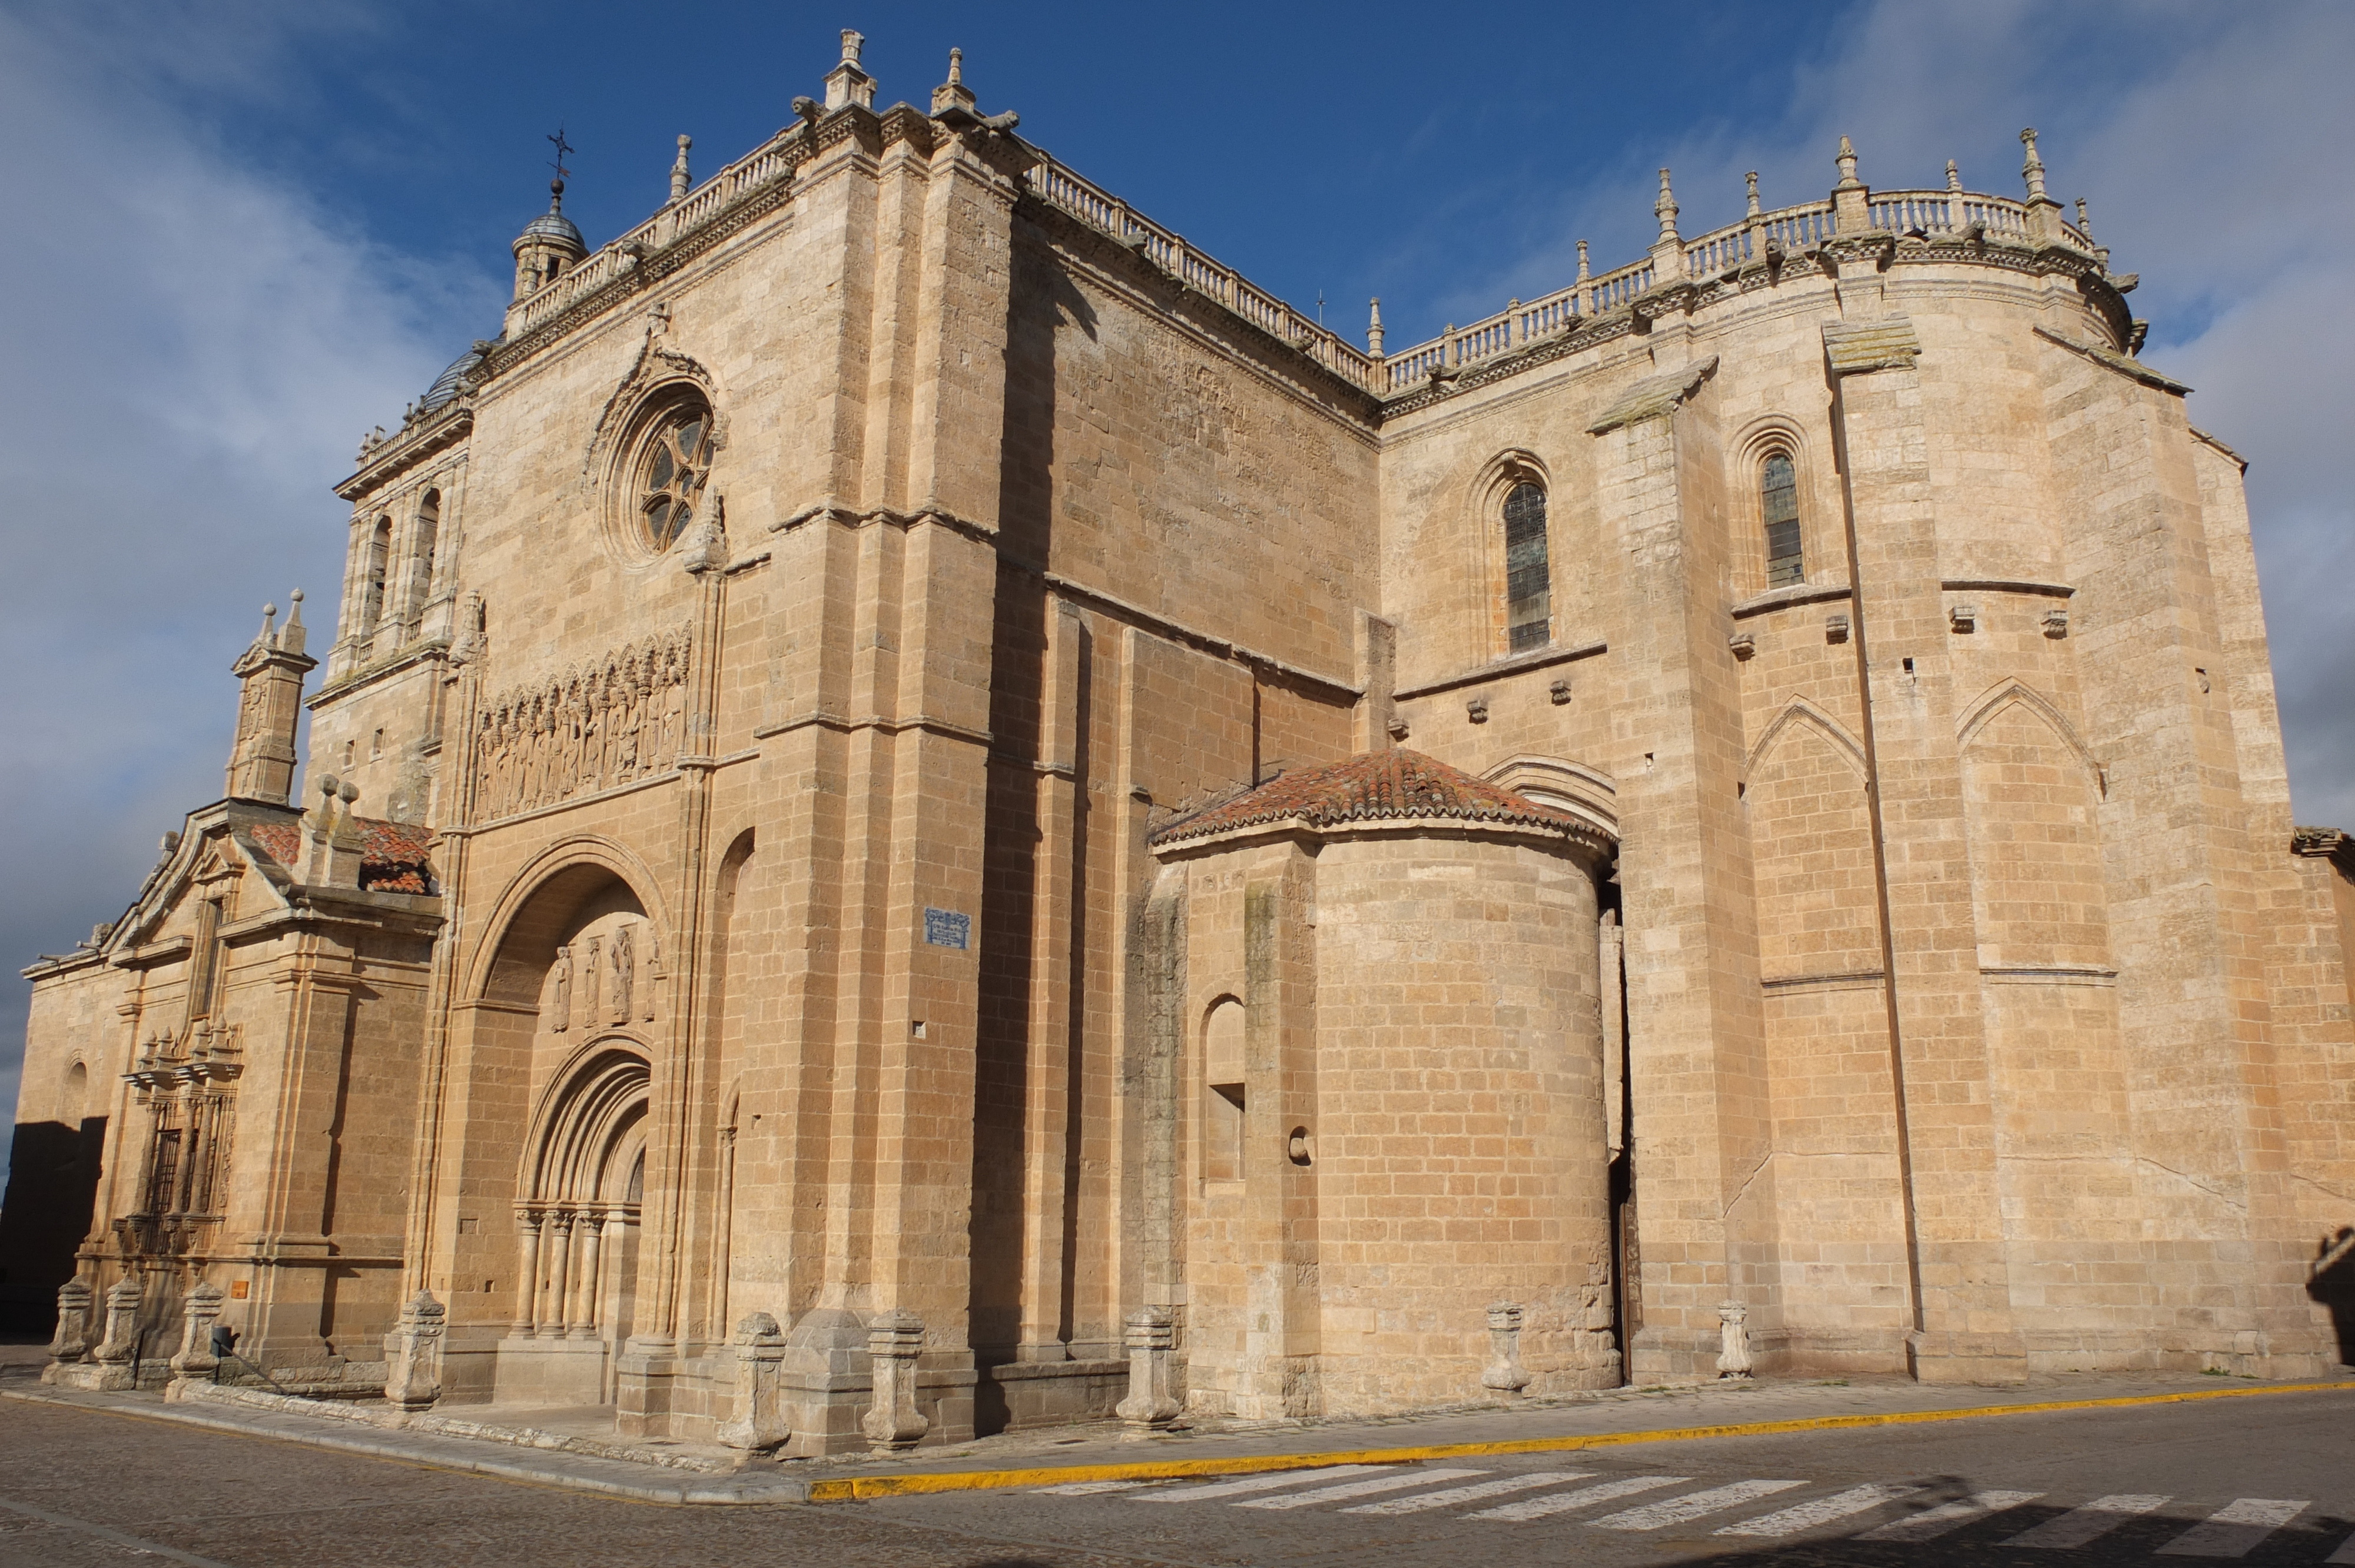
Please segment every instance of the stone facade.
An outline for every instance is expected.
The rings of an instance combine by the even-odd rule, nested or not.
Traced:
[[[2049,195],[2030,138],[2027,197],[1867,188],[1845,143],[1832,195],[1687,240],[1665,173],[1650,256],[1397,355],[1327,334],[982,114],[954,67],[928,106],[879,111],[855,43],[783,133],[669,204],[593,252],[554,210],[518,238],[516,303],[349,479],[351,561],[311,721],[309,807],[291,798],[305,644],[298,615],[250,647],[226,799],[193,813],[122,921],[37,967],[18,1141],[52,1126],[103,1152],[86,1240],[69,1261],[57,1379],[161,1381],[193,1290],[272,1376],[446,1401],[613,1404],[621,1428],[805,1454],[945,1443],[1013,1425],[1193,1411],[1253,1421],[1515,1399],[1610,1383],[1876,1371],[1992,1384],[2079,1367],[2314,1373],[2354,1352],[2334,1293],[2355,1224],[2355,863],[2341,834],[2294,829],[2237,459],[2186,423],[2181,387],[2140,362],[2127,277]],[[7,1224],[50,1199],[20,1170]]]

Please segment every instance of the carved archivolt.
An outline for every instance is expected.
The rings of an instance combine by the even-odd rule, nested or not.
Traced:
[[[494,820],[666,770],[672,765],[683,739],[690,649],[690,633],[684,628],[623,648],[538,683],[512,689],[485,705],[476,723],[474,815],[477,821]]]

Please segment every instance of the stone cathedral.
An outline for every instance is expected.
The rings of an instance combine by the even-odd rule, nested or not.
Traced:
[[[2183,386],[2142,360],[2129,275],[2049,190],[2031,132],[2022,192],[1870,187],[1846,141],[1824,198],[1747,208],[1693,238],[1663,170],[1650,250],[1416,346],[1337,336],[1026,141],[961,79],[881,111],[856,36],[783,132],[701,181],[681,137],[666,203],[596,249],[553,203],[516,238],[513,303],[340,483],[350,535],[339,603],[295,602],[245,647],[223,798],[190,812],[122,918],[37,966],[6,1232],[10,1287],[57,1315],[51,1381],[117,1388],[206,1367],[213,1323],[279,1384],[405,1403],[612,1405],[618,1431],[812,1456],[1087,1419],[1272,1421],[1512,1401],[1739,1371],[1996,1384],[2081,1369],[2317,1375],[2355,1353],[2354,845],[2293,821],[2238,458],[2187,422]]]

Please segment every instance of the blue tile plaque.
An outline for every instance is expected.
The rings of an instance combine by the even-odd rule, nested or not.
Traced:
[[[928,907],[923,910],[925,942],[929,945],[966,950],[970,945],[971,916],[960,912]]]

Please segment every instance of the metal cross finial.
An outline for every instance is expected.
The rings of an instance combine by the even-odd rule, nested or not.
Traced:
[[[563,161],[566,156],[578,150],[566,142],[564,130],[561,123],[558,132],[545,138],[555,147],[556,154],[550,164],[559,181],[568,176],[571,172]]]

